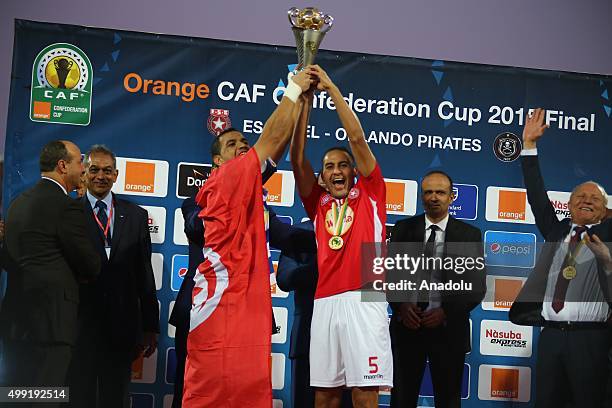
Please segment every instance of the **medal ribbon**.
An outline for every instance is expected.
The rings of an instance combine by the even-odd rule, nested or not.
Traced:
[[[576,259],[575,257],[579,252],[581,248],[585,243],[585,239],[583,237],[576,245],[574,249],[570,251],[569,248],[566,257],[564,261],[564,265],[569,266],[575,266],[576,264]]]
[[[333,227],[332,227],[335,236],[341,236],[342,228],[343,230],[344,220],[348,205],[348,199],[345,200],[339,209],[337,205],[335,200],[332,204],[332,210],[334,218],[333,223]]]

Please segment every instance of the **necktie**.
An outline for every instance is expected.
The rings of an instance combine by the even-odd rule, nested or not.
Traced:
[[[435,248],[436,244],[435,242],[436,236],[436,232],[441,229],[436,225],[432,224],[429,228],[431,232],[429,237],[425,244],[424,249],[424,256],[427,258],[431,258],[435,256]],[[429,303],[429,292],[424,294],[420,294],[420,298],[426,298],[416,304],[423,311],[428,307]],[[433,271],[429,271],[428,276],[423,276],[424,279],[427,279],[428,282],[432,282]]]
[[[108,217],[106,213],[106,209],[107,207],[106,203],[101,200],[98,200],[95,205],[95,208],[98,208],[97,217],[100,222],[99,226],[102,231],[103,236],[108,222]],[[106,237],[107,243],[108,244],[110,244],[110,240],[111,236],[110,231],[110,227],[108,230],[108,236]]]
[[[573,253],[579,241],[580,242],[582,233],[588,229],[581,226],[576,226],[573,230],[568,247],[568,252],[558,274],[553,297],[552,308],[558,314],[564,307],[564,303],[568,287],[571,280],[563,276],[563,270],[568,264],[569,256],[576,256]]]

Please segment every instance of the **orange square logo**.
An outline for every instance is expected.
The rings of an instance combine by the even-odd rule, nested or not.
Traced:
[[[51,107],[51,103],[49,102],[34,101],[33,108],[33,117],[37,119],[50,119]]]
[[[145,193],[154,193],[155,183],[155,164],[151,163],[135,162],[127,161],[125,171],[125,191],[131,191]]]
[[[504,309],[508,310],[512,305],[514,301],[518,295],[522,287],[523,283],[521,280],[507,279],[495,279],[494,302],[494,307],[497,309]]]
[[[137,359],[132,362],[131,372],[132,370],[131,378],[134,380],[141,380],[143,377],[143,368],[144,356],[142,353]]]
[[[386,211],[394,211],[401,212],[405,210],[405,206],[404,199],[406,186],[404,183],[385,181],[386,189]]]
[[[504,398],[518,398],[519,394],[519,369],[492,368],[491,377],[491,397]]]
[[[268,192],[266,199],[267,203],[280,203],[282,200],[282,193],[283,177],[282,173],[274,173],[270,178],[265,184],[264,186]]]
[[[517,191],[499,190],[498,205],[498,216],[500,219],[525,220],[526,214],[526,192],[522,191]]]

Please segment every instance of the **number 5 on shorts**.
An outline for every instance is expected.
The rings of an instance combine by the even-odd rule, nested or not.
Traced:
[[[371,368],[369,372],[370,374],[374,374],[377,373],[379,368],[375,361],[379,358],[375,356],[370,356],[369,359],[369,367]]]

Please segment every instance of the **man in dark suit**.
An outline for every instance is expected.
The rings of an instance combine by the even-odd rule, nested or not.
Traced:
[[[147,212],[135,204],[118,198],[111,193],[111,189],[118,176],[115,154],[103,145],[94,145],[86,154],[87,193],[79,202],[85,213],[88,236],[102,259],[102,271],[96,283],[81,285],[81,292],[88,294],[88,302],[83,302],[79,311],[80,334],[71,367],[71,404],[75,407],[129,407],[128,386],[130,382],[132,361],[143,353],[148,358],[156,349],[159,330],[159,312],[151,260],[151,242],[149,233]]]
[[[291,330],[289,357],[292,361],[291,392],[292,407],[297,408],[307,408],[314,407],[314,389],[310,387],[309,374],[309,352],[311,319],[318,274],[317,265],[316,248],[312,251],[308,252],[300,248],[299,243],[293,249],[281,252],[277,272],[276,281],[280,289],[287,292],[294,291],[294,318]],[[311,220],[295,225],[309,231],[313,231],[313,226]],[[312,232],[311,241],[315,241],[314,231]]]
[[[548,127],[545,123],[545,111],[537,108],[526,122],[523,133],[522,167],[528,200],[534,215],[537,227],[546,241],[535,267],[510,310],[510,319],[516,324],[544,327],[539,337],[536,372],[536,390],[535,401],[538,408],[559,407],[571,400],[576,406],[603,407],[608,368],[607,357],[611,342],[609,319],[612,283],[612,260],[608,246],[612,236],[612,221],[606,218],[607,195],[601,186],[591,181],[577,185],[571,194],[569,204],[570,217],[559,221],[547,194],[539,166],[536,142]]]
[[[315,293],[318,276],[316,247],[313,223],[309,220],[294,226],[293,231],[300,229],[310,232],[310,235],[298,234],[291,235],[280,255],[276,277],[277,284],[282,291],[294,291],[294,318],[291,330],[289,357],[292,361],[291,382],[291,406],[295,408],[314,408],[315,389],[310,386],[310,371],[309,357],[310,333]],[[341,407],[348,408],[352,407],[350,388],[343,392]]]
[[[188,270],[184,277],[178,292],[170,319],[169,323],[175,326],[175,339],[176,367],[172,408],[180,408],[182,405],[182,394],[184,383],[184,379],[185,363],[187,355],[187,337],[189,332],[190,314],[195,272],[197,268],[204,260],[203,252],[204,240],[204,230],[203,221],[197,216],[202,209],[195,203],[195,197],[189,197],[183,201],[181,208],[184,221],[184,231],[188,239],[188,246],[189,250],[188,259]]]
[[[0,381],[0,385],[35,386],[66,386],[66,375],[77,335],[77,314],[79,299],[86,301],[86,294],[79,295],[78,282],[92,280],[100,273],[100,258],[87,238],[82,206],[67,195],[78,186],[83,169],[80,149],[70,141],[53,141],[46,144],[40,155],[40,168],[42,179],[32,188],[19,195],[10,206],[6,220],[5,251],[8,276],[7,291],[2,310],[2,332],[4,343],[4,378]]]
[[[427,280],[442,283],[463,280],[473,285],[471,290],[439,292],[435,290],[425,291],[420,298],[405,298],[401,301],[392,303],[393,315],[390,326],[394,360],[394,384],[391,397],[391,405],[395,407],[416,407],[427,357],[433,382],[435,403],[438,408],[459,407],[461,403],[461,388],[465,354],[471,349],[469,326],[469,312],[480,303],[486,290],[481,231],[477,228],[451,217],[447,211],[453,199],[452,179],[442,171],[432,171],[423,178],[421,185],[422,202],[426,213],[395,223],[390,242],[407,243],[409,254],[418,257],[424,248],[427,257],[448,257],[454,259],[461,257],[481,258],[482,268],[471,268],[462,273],[459,269],[433,271]]]

